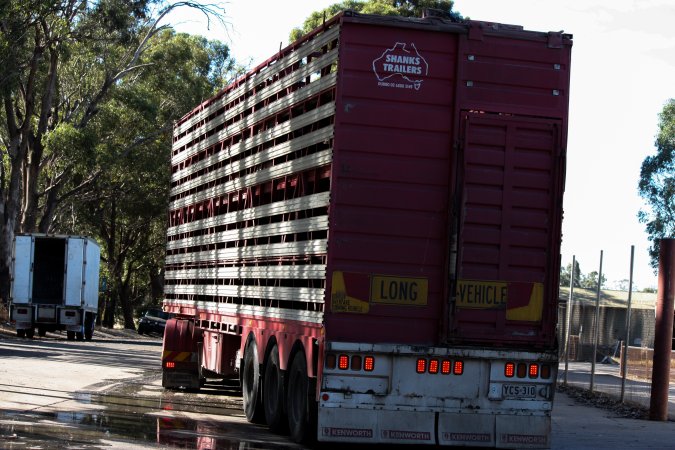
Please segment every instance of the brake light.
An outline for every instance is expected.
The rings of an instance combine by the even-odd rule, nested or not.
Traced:
[[[505,364],[504,373],[504,375],[509,378],[512,378],[515,374],[515,364],[511,362],[509,362]]]
[[[532,378],[537,378],[537,377],[539,373],[539,366],[536,364],[530,364],[529,369],[529,377]]]
[[[456,375],[462,375],[464,366],[462,361],[455,361],[454,364],[453,373]]]
[[[172,369],[175,368],[175,362],[173,361],[168,361],[165,363],[165,367],[168,369]]]
[[[426,367],[427,363],[426,359],[422,358],[420,358],[417,360],[416,371],[418,374],[425,373],[426,371]]]
[[[338,368],[342,370],[347,370],[349,367],[349,357],[346,355],[340,355],[339,357],[338,364]]]
[[[430,374],[437,374],[439,371],[439,361],[436,359],[431,359],[429,362],[429,369],[428,369]]]
[[[441,366],[441,373],[445,375],[447,375],[451,373],[451,369],[452,365],[450,360],[443,360]]]
[[[367,371],[373,371],[374,369],[374,357],[370,356],[366,356],[364,359],[364,370]]]

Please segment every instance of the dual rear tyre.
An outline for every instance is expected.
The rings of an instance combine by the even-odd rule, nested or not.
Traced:
[[[278,433],[288,431],[294,441],[300,443],[307,443],[314,439],[315,433],[316,402],[312,399],[305,355],[303,352],[297,352],[293,357],[286,374],[288,383],[284,383],[283,373],[280,368],[278,346],[274,346],[269,354],[264,372],[261,377],[257,346],[254,340],[250,340],[246,347],[244,354],[242,373],[242,393],[245,413],[248,421],[255,423],[267,423],[271,430]]]

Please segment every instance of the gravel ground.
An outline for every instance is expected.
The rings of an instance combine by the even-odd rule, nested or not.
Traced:
[[[559,385],[557,390],[566,394],[577,403],[587,406],[592,406],[610,411],[614,417],[641,419],[647,420],[649,417],[649,412],[647,409],[637,405],[621,403],[618,400],[603,393],[594,392],[569,385]]]

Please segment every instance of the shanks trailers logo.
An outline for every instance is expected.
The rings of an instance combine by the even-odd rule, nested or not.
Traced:
[[[427,62],[419,53],[416,48],[414,42],[409,44],[397,42],[393,47],[384,51],[381,56],[374,60],[372,64],[374,73],[378,81],[378,86],[383,87],[388,87],[419,90],[425,77],[427,76],[429,67]]]

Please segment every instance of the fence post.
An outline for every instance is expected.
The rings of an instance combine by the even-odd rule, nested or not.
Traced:
[[[592,358],[591,372],[590,387],[590,391],[593,392],[594,390],[594,384],[595,370],[597,355],[597,351],[600,331],[599,333],[600,326],[599,321],[599,309],[601,292],[602,276],[603,252],[601,249],[600,256],[600,263],[598,277],[597,293],[595,309],[595,330]]]
[[[569,298],[567,303],[566,314],[565,346],[565,355],[564,384],[567,385],[568,381],[568,372],[569,352],[569,348],[571,312],[573,299],[574,282],[575,270],[575,255],[573,255],[572,264],[570,272],[570,285]]]
[[[668,397],[670,373],[670,362],[673,328],[673,315],[675,292],[675,239],[660,239],[658,281],[654,346],[652,376],[652,384],[649,420],[667,421],[668,417]]]
[[[628,360],[627,356],[630,338],[631,312],[632,286],[633,282],[634,260],[634,251],[635,247],[633,244],[631,247],[630,269],[629,276],[629,285],[626,315],[626,329],[622,355],[621,362],[622,376],[620,398],[620,402],[623,403],[624,399],[626,378],[627,376],[627,366]]]

